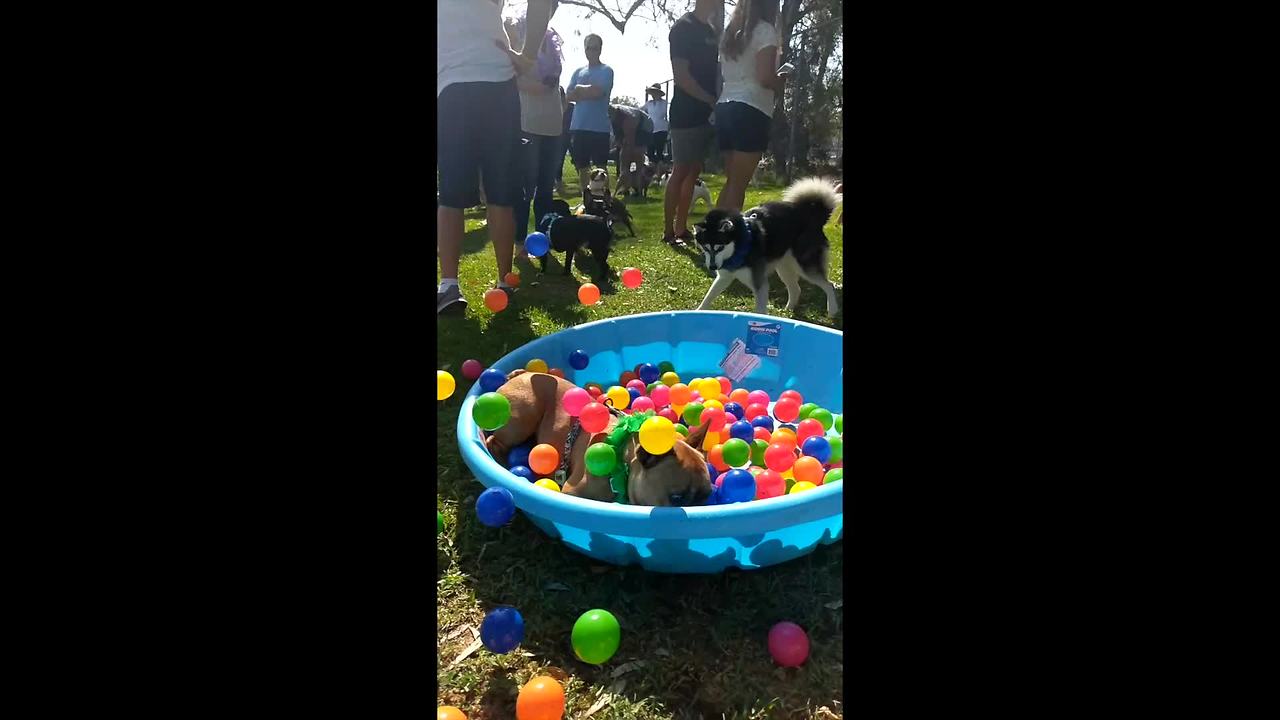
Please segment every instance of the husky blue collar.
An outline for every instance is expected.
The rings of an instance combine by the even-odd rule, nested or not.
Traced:
[[[747,254],[751,247],[753,234],[750,228],[749,220],[754,219],[754,215],[743,218],[743,230],[741,239],[735,245],[735,250],[733,254],[720,268],[727,270],[734,270],[741,267],[745,264]]]

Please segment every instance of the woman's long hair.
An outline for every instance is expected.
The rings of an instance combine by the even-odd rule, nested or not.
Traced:
[[[549,25],[536,58],[535,73],[536,78],[543,81],[552,80],[551,84],[558,84],[563,68],[563,59],[562,50],[564,42],[560,35]],[[517,36],[517,42],[523,39],[526,32],[526,18],[518,18],[514,24]]]
[[[779,5],[778,0],[741,0],[735,8],[724,34],[722,45],[723,55],[736,61],[750,40],[752,32],[759,21],[763,20],[775,26]]]

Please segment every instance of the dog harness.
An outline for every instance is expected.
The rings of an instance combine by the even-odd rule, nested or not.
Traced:
[[[612,414],[620,419],[615,428],[604,442],[614,448],[616,459],[614,468],[610,475],[610,487],[615,493],[615,502],[626,504],[627,498],[627,484],[629,472],[629,465],[625,460],[623,446],[628,437],[636,433],[643,422],[656,414],[650,411],[631,415],[627,415],[613,408],[611,399],[605,398],[603,402],[605,406]],[[582,429],[580,421],[575,417],[572,422],[570,430],[566,438],[561,464],[556,473],[556,482],[562,487],[569,474],[569,461],[572,455],[572,449]]]
[[[552,212],[544,215],[537,226],[540,231],[550,236],[552,227],[555,221],[562,217],[557,213]]]
[[[735,244],[735,250],[733,254],[720,268],[730,270],[734,270],[744,265],[752,243],[752,232],[748,220],[755,220],[758,216],[754,213],[744,218],[742,238],[740,242]]]

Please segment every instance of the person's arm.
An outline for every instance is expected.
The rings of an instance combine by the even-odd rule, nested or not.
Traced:
[[[780,48],[771,45],[759,50],[755,56],[755,78],[761,87],[777,92],[782,92],[785,86],[787,75],[778,73],[780,54]]]
[[[594,85],[577,85],[574,91],[574,96],[569,99],[574,101],[595,99],[605,95],[605,91],[604,86]]]
[[[683,58],[672,57],[672,65],[675,84],[687,94],[709,105],[714,105],[717,98],[706,92],[692,75],[689,68],[689,61]]]
[[[527,8],[526,23],[525,45],[521,52],[521,56],[530,61],[534,61],[542,45],[552,12],[552,0],[529,0]]]
[[[550,89],[540,82],[534,79],[527,73],[520,73],[517,77],[517,86],[519,91],[533,95],[539,95],[548,92]]]

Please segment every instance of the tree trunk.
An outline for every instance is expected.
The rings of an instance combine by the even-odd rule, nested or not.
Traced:
[[[791,145],[789,138],[789,119],[797,117],[795,110],[795,101],[794,82],[787,84],[787,90],[778,93],[775,103],[774,118],[771,134],[773,155],[776,173],[780,173],[789,180],[789,152]],[[784,0],[779,13],[779,25],[782,53],[782,62],[791,62],[795,64],[794,59],[797,54],[790,49],[795,23],[798,16],[801,0]],[[787,113],[785,100],[789,89],[793,97],[792,111]]]

